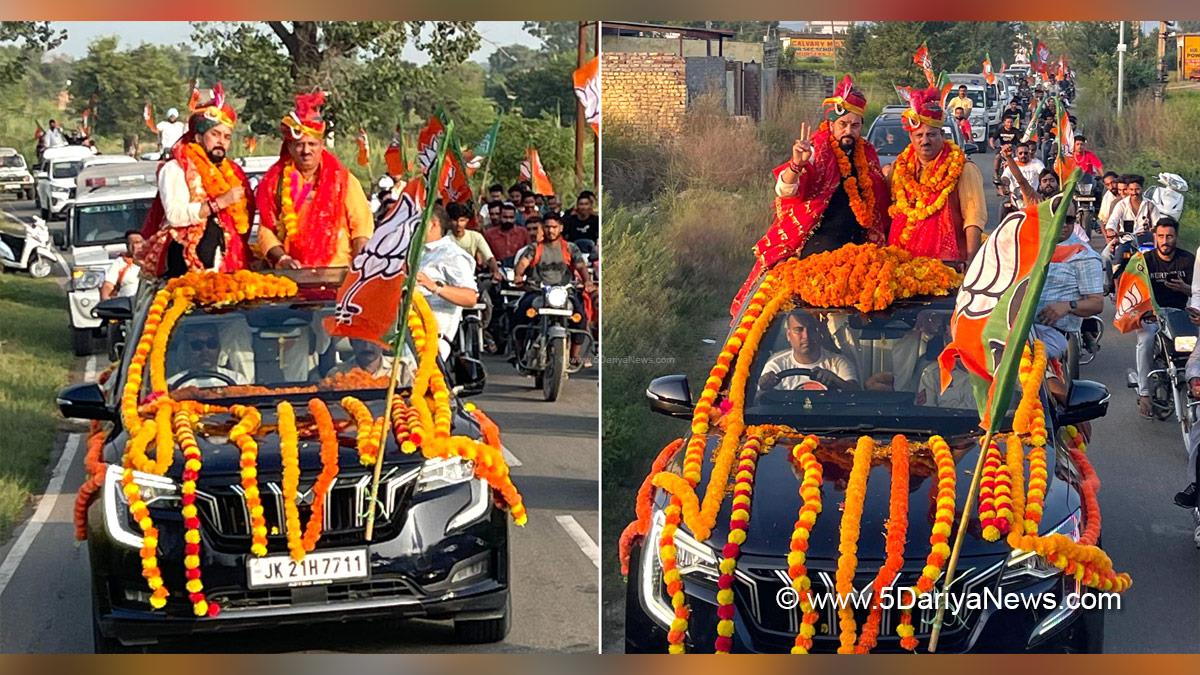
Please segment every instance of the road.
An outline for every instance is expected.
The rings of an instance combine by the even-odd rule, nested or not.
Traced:
[[[1104,316],[1106,330],[1098,359],[1082,368],[1082,377],[1104,383],[1112,394],[1107,416],[1093,422],[1093,440],[1088,453],[1102,482],[1099,497],[1103,519],[1103,546],[1118,570],[1130,572],[1135,585],[1122,596],[1122,608],[1107,613],[1105,628],[1105,651],[1113,653],[1176,653],[1200,651],[1200,551],[1193,545],[1191,513],[1172,504],[1173,494],[1186,485],[1186,456],[1177,424],[1144,420],[1135,412],[1136,392],[1126,387],[1126,372],[1134,366],[1135,335],[1122,335],[1111,327],[1112,303],[1108,301]],[[624,587],[605,594],[615,606],[606,608],[603,652],[623,651]],[[991,223],[994,227],[999,201],[991,184],[993,153],[971,156],[984,175]],[[615,551],[605,551],[605,565],[616,565]],[[724,334],[712,334],[717,345],[724,343]],[[1098,237],[1092,241],[1097,248],[1103,245]]]
[[[197,652],[279,652],[302,651],[373,652],[527,652],[542,651],[595,653],[598,648],[599,432],[598,373],[595,367],[570,377],[558,402],[545,403],[529,379],[516,375],[505,360],[486,358],[489,376],[486,392],[472,400],[499,424],[510,459],[513,479],[524,498],[530,518],[526,528],[511,527],[513,628],[505,642],[464,648],[454,643],[450,623],[416,621],[392,624],[386,632],[360,623],[289,630],[284,633],[240,633],[218,641],[207,639],[164,647]],[[72,518],[75,493],[83,480],[82,424],[64,420],[51,466],[59,462],[65,447],[76,451],[57,486],[53,479],[34,516],[0,548],[0,652],[87,652],[92,649],[87,548],[74,542]],[[107,364],[81,359],[71,379],[79,381]],[[25,549],[22,534],[28,528],[40,528]],[[11,213],[9,202],[2,209]]]

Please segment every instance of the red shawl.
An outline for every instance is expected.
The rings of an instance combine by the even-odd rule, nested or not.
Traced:
[[[143,225],[142,234],[146,241],[142,248],[139,264],[146,270],[160,277],[166,272],[167,249],[171,240],[184,246],[184,257],[190,267],[196,270],[205,269],[196,254],[196,246],[204,233],[204,223],[189,227],[169,227],[165,221],[165,211],[160,196],[154,200]],[[244,234],[238,233],[235,224],[227,211],[221,209],[216,216],[224,232],[225,246],[221,268],[222,272],[234,272],[245,268],[248,261],[248,244],[249,230]],[[195,135],[189,132],[171,150],[172,159],[182,167],[190,185],[190,173],[194,171],[183,150],[190,143],[195,142]],[[227,158],[247,197],[248,221],[253,223],[254,203],[248,197],[254,192],[245,174],[239,165]],[[158,168],[159,174],[167,162],[162,162]],[[214,199],[220,195],[207,195]]]
[[[767,232],[755,246],[757,262],[731,305],[731,314],[737,316],[744,298],[760,276],[776,264],[801,252],[810,236],[819,224],[832,196],[842,181],[841,173],[830,143],[830,132],[824,124],[812,137],[813,152],[806,170],[801,173],[794,196],[775,198],[775,218]],[[868,231],[868,240],[879,243],[884,241],[888,207],[890,199],[876,150],[867,140],[859,139],[864,145],[872,187],[875,194],[875,218]],[[784,163],[773,170],[776,180],[790,163]]]
[[[280,160],[269,169],[261,181],[255,197],[260,218],[260,227],[269,229],[283,242],[285,251],[304,267],[326,267],[333,257],[338,238],[338,227],[346,227],[347,219],[346,197],[349,177],[349,171],[328,151],[324,149],[315,184],[316,192],[306,217],[298,221],[296,240],[287,240],[282,221],[281,190],[284,184],[285,168],[291,166],[285,143]],[[297,173],[291,170],[288,181],[296,211],[302,211],[304,195],[296,193],[299,182]]]

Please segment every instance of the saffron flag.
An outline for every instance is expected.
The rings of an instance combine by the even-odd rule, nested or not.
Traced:
[[[989,85],[994,85],[996,80],[995,74],[994,74],[990,60],[990,54],[986,54],[982,64],[982,70],[986,80]]]
[[[464,203],[470,200],[472,193],[468,184],[466,168],[460,152],[451,146],[446,154],[446,160],[442,166],[441,175],[437,182],[439,195],[445,203],[457,202]],[[446,125],[444,121],[444,113],[439,109],[426,126],[421,131],[418,137],[417,147],[418,163],[423,174],[428,174],[437,156],[437,151],[445,134]]]
[[[257,137],[252,135],[246,136],[243,140],[243,144],[245,149],[247,153],[254,153],[256,149],[257,145]]]
[[[530,181],[532,190],[536,194],[545,196],[555,194],[553,186],[541,162],[537,149],[527,148],[526,160],[520,165],[520,174],[522,179]]]
[[[942,389],[949,386],[956,360],[960,360],[971,378],[982,426],[986,430],[992,430],[1009,405],[1022,351],[1032,324],[1045,279],[1070,203],[1064,195],[1071,195],[1080,173],[1075,170],[1060,194],[1007,216],[987,239],[968,267],[951,319],[952,340],[939,356]]]
[[[1060,178],[1071,173],[1077,165],[1077,161],[1073,158],[1072,153],[1074,141],[1074,135],[1068,111],[1063,104],[1061,98],[1056,99],[1057,127],[1057,139],[1058,149],[1053,169]]]
[[[1037,47],[1037,54],[1038,60],[1044,70],[1050,59],[1050,51],[1046,45],[1043,42],[1039,41]]]
[[[932,62],[928,50],[927,45],[924,41],[914,55],[913,62],[921,68],[928,82],[928,86],[934,87],[935,81]]]
[[[1032,116],[1030,117],[1030,121],[1022,137],[1022,143],[1026,143],[1032,140],[1036,137],[1035,131],[1037,127],[1036,120],[1039,119],[1044,106],[1044,100],[1039,100],[1038,105],[1036,106]]]
[[[574,91],[584,111],[584,119],[591,127],[594,133],[599,134],[601,97],[600,93],[601,89],[599,66],[599,57],[595,57],[573,72]]]
[[[360,127],[357,137],[358,153],[356,159],[358,165],[365,167],[369,165],[369,139],[367,133],[364,128]]]
[[[335,313],[324,320],[326,330],[331,335],[369,340],[387,346],[385,337],[397,319],[407,267],[406,263],[411,245],[421,223],[426,199],[425,180],[409,180],[399,198],[379,220],[372,236],[361,252],[352,259],[350,269],[339,290]]]
[[[143,118],[146,125],[152,132],[157,133],[157,128],[155,124],[153,110],[151,102],[147,101],[144,106],[143,114]]]
[[[1136,252],[1130,259],[1121,275],[1115,294],[1116,311],[1114,315],[1113,324],[1120,332],[1127,333],[1137,330],[1141,327],[1141,317],[1148,312],[1158,313],[1159,309],[1154,297],[1144,256],[1142,252]]]
[[[1000,68],[1000,72],[1005,72],[1008,68],[1005,60],[1002,58],[1001,66]]]
[[[45,135],[45,131],[44,129],[38,120],[35,120],[35,127],[34,140],[37,141],[41,139]]]
[[[81,122],[79,130],[83,136],[90,136],[91,129],[90,124],[90,120],[92,112],[90,107],[84,109],[81,114]]]
[[[201,94],[196,77],[189,80],[189,99],[188,108],[190,112],[195,112],[200,105],[201,101]]]

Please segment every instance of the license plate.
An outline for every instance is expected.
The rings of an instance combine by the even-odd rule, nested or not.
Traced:
[[[368,577],[367,549],[359,549],[308,553],[302,561],[294,561],[287,555],[268,556],[261,558],[252,557],[247,561],[248,575],[249,588],[307,586]]]
[[[1078,201],[1085,202],[1092,202],[1094,201],[1094,197],[1076,197],[1077,202]]]

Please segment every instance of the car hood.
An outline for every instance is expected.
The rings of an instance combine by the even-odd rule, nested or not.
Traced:
[[[122,241],[106,246],[91,246],[76,248],[72,247],[70,259],[74,267],[107,266],[112,259],[119,257],[125,251],[125,245]]]
[[[759,458],[754,484],[750,524],[742,551],[745,555],[785,558],[801,502],[798,491],[803,472],[790,458],[790,442],[775,447]],[[810,534],[809,559],[833,565],[837,559],[841,517],[845,499],[845,488],[858,436],[822,437],[817,457],[823,464],[822,510]],[[907,544],[905,550],[905,566],[919,565],[929,551],[929,541],[935,512],[936,474],[929,453],[915,453],[910,466]],[[858,560],[881,564],[885,557],[885,535],[891,488],[890,458],[876,458],[869,473],[858,546]],[[1062,478],[1067,469],[1050,447],[1047,459],[1048,485],[1042,525],[1043,533],[1061,523],[1080,505],[1077,491]],[[956,516],[961,514],[979,450],[978,439],[967,436],[949,440],[957,461]],[[1010,549],[1003,539],[989,543],[982,538],[977,511],[974,507],[961,556],[1006,556]],[[726,496],[708,543],[718,553],[728,538],[732,498]],[[706,487],[712,465],[706,458],[700,492]],[[720,442],[715,437],[708,442],[708,459]],[[890,436],[876,438],[876,443],[890,442]],[[913,435],[910,442],[927,439]],[[675,460],[682,462],[682,452]]]
[[[16,169],[10,168],[8,169],[0,169],[0,178],[23,178],[32,175],[25,169]]]
[[[197,434],[197,444],[201,452],[203,464],[201,475],[210,479],[219,475],[234,477],[240,473],[240,449],[228,440],[228,432],[237,420],[230,414],[215,414],[204,417]],[[254,436],[257,443],[258,471],[261,478],[273,478],[281,475],[281,457],[275,404],[255,401],[262,416],[262,424]],[[334,398],[326,401],[338,432],[339,444],[339,466],[345,469],[359,466],[356,443],[357,433],[352,421]],[[299,462],[301,471],[306,474],[320,472],[320,443],[314,438],[299,442]],[[389,434],[385,454],[387,466],[419,465],[424,459],[420,453],[404,454],[397,452],[394,436]],[[480,438],[479,428],[475,420],[460,412],[453,417],[453,433]],[[123,431],[111,439],[104,458],[107,462],[120,465],[128,437]],[[302,427],[310,421],[305,402],[308,398],[296,398],[291,400],[296,410],[297,422]],[[165,476],[180,482],[184,463],[178,450],[175,459]],[[377,417],[383,414],[384,400],[364,401]],[[154,458],[154,446],[152,442],[146,453]],[[221,405],[229,405],[230,401],[221,401]]]

